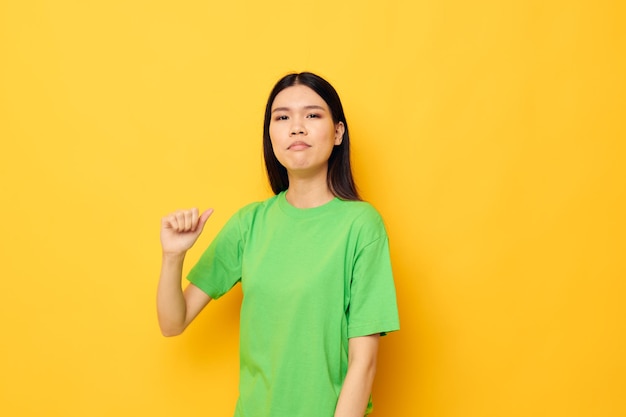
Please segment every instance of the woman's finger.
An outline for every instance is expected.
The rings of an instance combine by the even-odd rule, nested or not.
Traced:
[[[180,210],[174,214],[174,215],[176,219],[177,226],[174,230],[178,232],[184,232],[185,230],[185,215],[184,211]]]
[[[198,210],[197,208],[193,208],[190,210],[191,218],[191,223],[190,230],[193,232],[195,232],[197,228],[198,220]]]
[[[175,230],[177,229],[177,223],[176,218],[174,214],[169,214],[163,218],[163,227],[168,229]]]
[[[191,230],[192,230],[193,225],[192,224],[192,214],[191,210],[186,210],[183,212],[184,218],[184,227],[183,231],[187,232]]]

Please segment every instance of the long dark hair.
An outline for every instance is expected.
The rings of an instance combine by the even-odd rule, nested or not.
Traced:
[[[271,109],[276,96],[283,90],[294,85],[303,85],[309,87],[325,101],[329,108],[335,124],[342,122],[345,128],[341,144],[334,146],[328,161],[328,167],[327,182],[330,190],[335,196],[345,200],[361,200],[353,178],[350,159],[350,143],[348,126],[340,99],[336,91],[331,84],[319,76],[309,72],[289,74],[280,79],[273,88],[269,96],[266,107],[264,120],[263,141],[264,158],[269,181],[273,192],[277,194],[288,189],[289,185],[287,170],[277,159],[274,153],[270,138],[269,129],[271,118]]]

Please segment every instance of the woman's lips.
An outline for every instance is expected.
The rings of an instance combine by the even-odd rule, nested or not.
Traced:
[[[298,150],[302,150],[306,149],[310,147],[311,146],[306,143],[301,141],[297,141],[288,146],[288,150],[293,150],[297,151]]]

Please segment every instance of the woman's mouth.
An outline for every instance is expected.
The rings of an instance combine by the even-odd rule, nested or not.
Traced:
[[[310,147],[310,145],[302,141],[296,141],[289,145],[288,150],[292,150],[296,151],[298,150],[302,150],[306,149]]]

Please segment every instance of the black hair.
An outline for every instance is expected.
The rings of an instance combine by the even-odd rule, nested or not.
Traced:
[[[265,163],[269,181],[273,192],[277,194],[288,189],[289,181],[286,168],[279,162],[274,153],[270,137],[269,130],[271,119],[271,109],[276,96],[283,90],[294,85],[303,85],[310,88],[322,98],[328,106],[335,124],[342,122],[345,128],[341,144],[334,146],[328,161],[327,183],[330,190],[335,196],[345,200],[361,201],[353,178],[350,159],[350,147],[349,132],[347,123],[339,96],[331,84],[319,76],[309,72],[292,73],[285,76],[278,81],[270,93],[265,110],[263,136],[263,147]]]

